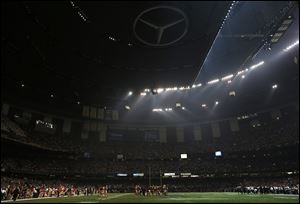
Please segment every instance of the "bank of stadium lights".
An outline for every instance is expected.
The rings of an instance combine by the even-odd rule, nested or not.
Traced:
[[[225,22],[228,17],[229,17],[234,5],[236,2],[237,1],[232,1],[232,2],[229,9],[228,10],[226,15],[223,21],[220,29],[222,29]]]
[[[213,79],[215,80],[210,80],[212,81],[207,82],[207,84],[214,84],[220,81],[218,80],[220,79]]]
[[[145,96],[147,94],[145,92],[141,92],[140,94],[141,96]]]
[[[116,38],[109,36],[109,40],[116,41]]]
[[[82,20],[86,21],[86,18],[82,15],[80,11],[78,11],[78,15],[82,18]]]
[[[169,112],[174,110],[171,108],[164,108],[166,109],[159,108],[155,108],[151,110],[154,112],[162,112],[164,111]]]
[[[193,88],[199,87],[203,85],[200,83],[198,84],[193,84],[192,87]]]
[[[75,8],[75,5],[73,1],[70,1],[70,2],[73,8],[74,6]]]
[[[134,93],[131,91],[130,91],[128,92],[128,96],[130,96]]]
[[[167,88],[164,90],[169,91],[175,91],[179,89],[176,87],[172,87],[174,88]]]
[[[272,89],[276,89],[278,86],[279,85],[276,84],[272,85]]]
[[[297,41],[285,48],[283,51],[286,52],[293,48],[299,44],[299,40],[297,40]]]
[[[262,61],[256,64],[251,66],[250,69],[252,70],[264,64],[264,61]]]
[[[242,70],[237,72],[237,76],[245,72],[245,70]]]
[[[221,78],[222,81],[225,81],[232,78],[232,77],[235,75],[231,74],[229,75],[228,75],[224,77]]]
[[[253,65],[249,68],[244,69],[237,72],[236,75],[232,74],[225,76],[221,78],[221,81],[225,81],[228,80],[227,83],[232,83],[232,80],[229,80],[235,76],[237,76],[243,74],[242,78],[245,78],[246,71],[247,73],[250,69],[252,70],[258,67],[263,65],[264,63],[264,61],[262,61],[258,63]],[[179,87],[181,88],[175,87],[161,88],[156,89],[158,94],[164,91],[168,92],[169,91],[174,91],[178,90],[182,91],[184,90],[188,90],[192,88],[194,89],[195,88],[200,87],[203,85],[200,83],[198,84],[193,84],[190,88],[190,86],[183,87],[185,86]],[[215,79],[208,82],[206,83],[208,84],[212,84],[216,83],[220,81],[220,79]],[[146,95],[147,92],[150,92],[150,89],[145,89],[141,94],[142,96]]]
[[[204,108],[206,108],[208,106],[205,104],[200,105]]]
[[[189,90],[190,88],[190,86],[186,86],[188,87],[180,87],[179,90]]]

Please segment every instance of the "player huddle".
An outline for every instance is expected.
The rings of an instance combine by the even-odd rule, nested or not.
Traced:
[[[99,193],[101,198],[107,198],[108,194],[108,186],[106,185],[107,186],[103,186],[99,187]]]
[[[166,196],[168,191],[168,189],[166,185],[160,186],[154,186],[154,185],[147,187],[141,187],[140,185],[136,185],[135,188],[135,195],[146,196],[162,196],[160,195]]]

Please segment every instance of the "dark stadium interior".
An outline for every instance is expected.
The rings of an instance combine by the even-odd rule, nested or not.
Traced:
[[[26,198],[100,193],[100,185],[108,185],[108,193],[123,192],[137,193],[139,186],[152,192],[157,187],[164,191],[163,184],[168,186],[168,192],[237,192],[259,194],[299,194],[299,4],[294,1],[117,1],[48,1],[44,2],[30,1],[1,1],[1,175],[1,201],[12,199],[15,187],[19,187],[19,198]],[[181,154],[188,154],[184,159]]]

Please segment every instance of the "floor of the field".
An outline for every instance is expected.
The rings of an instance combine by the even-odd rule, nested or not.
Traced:
[[[237,193],[224,193],[208,192],[206,193],[169,193],[168,196],[137,196],[131,193],[113,193],[109,194],[107,198],[101,198],[97,195],[87,196],[78,196],[70,197],[52,198],[34,199],[22,200],[18,200],[15,202],[23,202],[54,203],[68,202],[77,203],[136,203],[159,203],[163,202],[172,203],[210,203],[233,203],[231,202],[240,203],[299,203],[299,195],[290,195],[276,194],[259,195],[246,194],[242,195]],[[13,202],[11,201],[4,201],[7,202]]]

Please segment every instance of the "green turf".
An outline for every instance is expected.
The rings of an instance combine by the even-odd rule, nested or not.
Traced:
[[[69,202],[76,203],[84,202],[115,203],[150,203],[160,202],[173,203],[214,203],[233,203],[231,202],[240,203],[299,203],[299,196],[297,195],[243,195],[235,193],[218,193],[211,192],[207,193],[171,193],[167,196],[160,196],[162,197],[154,196],[145,197],[143,196],[136,196],[131,193],[115,193],[109,194],[108,198],[101,199],[100,197],[95,195],[91,196],[66,197],[60,198],[52,198],[31,200],[23,201],[19,200],[18,202],[53,203]]]

